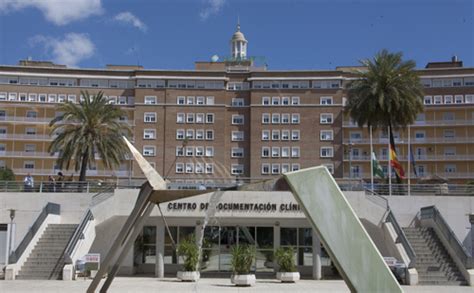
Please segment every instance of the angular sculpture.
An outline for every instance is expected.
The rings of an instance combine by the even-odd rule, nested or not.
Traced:
[[[288,173],[277,179],[263,181],[255,184],[240,185],[235,189],[242,190],[263,191],[280,190],[291,190],[314,230],[321,240],[344,280],[352,292],[403,292],[403,291],[353,210],[336,183],[326,168],[321,166]],[[91,293],[95,291],[104,275],[108,276],[100,291],[106,293],[124,258],[142,229],[144,221],[150,214],[155,204],[211,192],[207,190],[168,190],[166,182],[162,178],[130,143],[124,138],[138,164],[148,180],[142,186],[134,208],[129,217],[114,241],[96,276],[88,288],[87,292]]]

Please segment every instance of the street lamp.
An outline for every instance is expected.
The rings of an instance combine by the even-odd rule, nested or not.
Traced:
[[[348,145],[349,149],[349,175],[350,187],[350,191],[352,191],[352,148],[354,145],[354,143],[350,141],[347,145]]]
[[[13,221],[15,217],[15,214],[16,210],[14,209],[9,209],[10,214],[10,218],[11,222],[10,221],[9,237],[8,250],[7,248],[8,254],[6,260],[7,265],[9,263],[9,259],[12,254],[13,247]]]

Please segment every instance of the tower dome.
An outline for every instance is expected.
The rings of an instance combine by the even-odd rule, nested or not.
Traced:
[[[236,32],[234,33],[230,42],[231,48],[231,55],[234,60],[245,60],[247,56],[247,45],[248,41],[246,40],[244,35],[240,30],[240,22],[238,22]]]

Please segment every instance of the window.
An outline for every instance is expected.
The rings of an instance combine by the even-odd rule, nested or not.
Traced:
[[[212,130],[206,130],[206,140],[214,140],[214,131]]]
[[[8,96],[8,100],[11,101],[16,101],[17,99],[17,93],[9,93]]]
[[[281,164],[281,173],[284,173],[282,174],[289,172],[290,170],[290,164]]]
[[[453,79],[453,86],[456,87],[462,86],[462,79]]]
[[[270,97],[262,97],[262,105],[269,105],[270,103]]]
[[[427,105],[431,105],[432,103],[432,96],[424,96],[424,104]]]
[[[194,123],[194,117],[195,119],[194,113],[187,113],[186,118],[186,122],[189,123]]]
[[[362,133],[359,131],[351,131],[350,134],[350,141],[353,142],[361,141],[362,139]]]
[[[298,130],[292,130],[292,137],[291,139],[295,141],[300,140],[300,131]]]
[[[192,163],[186,163],[185,168],[185,172],[188,173],[193,173],[194,171],[194,164]]]
[[[186,103],[187,105],[191,105],[195,104],[195,97],[193,96],[188,96],[186,100],[187,101]]]
[[[284,105],[289,105],[290,103],[290,97],[282,97],[281,100],[281,104]]]
[[[37,94],[33,93],[30,93],[28,96],[28,101],[31,102],[36,102],[37,100]],[[71,95],[68,97],[74,97],[74,101],[71,102],[75,102],[75,95]]]
[[[280,130],[272,130],[272,140],[277,141],[275,140],[280,140]]]
[[[39,94],[38,98],[39,102],[47,102],[47,95],[45,94]],[[1,92],[0,94],[0,101],[1,99]]]
[[[424,141],[426,136],[425,131],[416,131],[415,134],[415,140],[418,141]]]
[[[176,155],[177,157],[184,156],[184,148],[181,146],[177,146],[176,149]]]
[[[474,78],[464,78],[464,85],[467,86],[474,86]]]
[[[320,150],[320,156],[326,158],[334,157],[333,156],[333,147],[321,147]]]
[[[295,113],[291,115],[291,120],[292,118],[291,123],[294,124],[299,124],[300,122],[300,114],[296,113]]]
[[[188,158],[189,157],[194,155],[194,147],[190,146],[189,146],[185,148],[187,149],[186,150],[185,154]]]
[[[203,129],[200,129],[196,130],[196,140],[204,140],[204,131]]]
[[[323,141],[332,141],[333,139],[333,130],[321,130],[320,133],[320,140]]]
[[[157,104],[157,97],[155,96],[145,96],[144,101],[145,104]]]
[[[196,123],[204,123],[204,113],[197,113],[196,116]]]
[[[145,112],[144,115],[144,122],[147,123],[155,123],[157,121],[156,114],[157,113]]]
[[[177,113],[177,117],[176,122],[180,124],[184,123],[185,121],[185,114],[183,113]]]
[[[281,140],[286,141],[288,141],[290,138],[290,131],[288,130],[282,130],[281,133]]]
[[[291,157],[295,158],[299,158],[300,156],[300,148],[298,147],[292,147],[291,150]]]
[[[455,138],[455,130],[451,129],[446,129],[448,130],[444,130],[444,139],[450,140],[454,140]]]
[[[26,152],[35,152],[36,150],[36,145],[34,144],[26,144],[24,150]]]
[[[215,96],[210,96],[206,97],[206,104],[209,105],[214,105],[215,98],[213,97]]]
[[[24,161],[24,169],[35,169],[35,162],[33,161]]]
[[[26,118],[29,120],[33,120],[37,118],[37,112],[35,111],[27,111],[26,114]]]
[[[456,165],[454,164],[449,164],[445,165],[445,173],[456,173]]]
[[[281,156],[282,158],[286,158],[290,157],[290,147],[282,147],[281,150]]]
[[[206,174],[213,174],[214,172],[214,164],[212,163],[206,163]]]
[[[232,131],[231,136],[231,140],[234,141],[243,141],[244,139],[244,132],[242,131]]]
[[[331,174],[334,174],[334,164],[323,164],[323,166],[325,166]]]
[[[440,95],[436,95],[435,97],[434,95],[434,104],[442,104],[442,98],[444,98]]]
[[[262,130],[262,140],[269,140],[270,138],[270,131],[268,130]]]
[[[300,97],[292,97],[291,100],[291,104],[294,105],[299,105],[300,103]]]
[[[197,96],[196,99],[196,104],[199,105],[204,105],[205,103],[205,97],[203,96]]]
[[[270,114],[268,113],[263,113],[262,116],[262,124],[269,124],[270,122]]]
[[[186,132],[186,139],[193,140],[194,138],[194,129],[187,129]]]
[[[242,98],[232,98],[232,106],[237,107],[241,107],[245,105],[244,103],[244,99]]]
[[[281,115],[281,123],[284,124],[289,124],[290,122],[290,114],[286,113],[285,113]]]
[[[278,113],[273,113],[272,116],[272,124],[279,124],[280,122],[280,114]]]
[[[448,95],[444,96],[444,103],[447,104],[452,104],[453,102],[453,96],[451,95]]]
[[[231,157],[234,158],[243,158],[244,156],[244,149],[242,148],[232,148],[231,153]]]
[[[292,164],[292,171],[296,171],[300,170],[300,164],[296,163],[294,164]]]
[[[0,101],[6,101],[7,99],[7,93],[5,92],[0,92]]]
[[[455,103],[458,104],[462,104],[463,102],[463,95],[455,95]]]
[[[210,113],[207,113],[206,116],[206,123],[214,123],[214,114]]]
[[[261,156],[265,158],[265,157],[269,157],[270,155],[270,148],[268,147],[262,147],[262,154]]]
[[[447,156],[455,156],[456,154],[456,147],[445,147],[444,150],[444,155]]]
[[[272,174],[280,174],[280,164],[272,164]]]
[[[204,173],[204,167],[203,163],[196,163],[195,168],[195,173],[199,174]]]
[[[269,174],[270,172],[270,165],[268,164],[262,164],[261,167],[261,174]]]
[[[333,114],[331,113],[321,113],[320,116],[320,123],[323,124],[332,124],[333,122]]]
[[[185,131],[182,129],[177,129],[176,134],[176,139],[178,140],[182,140],[184,139]]]
[[[156,139],[156,130],[154,129],[144,129],[143,138],[146,139]]]
[[[236,175],[240,175],[244,173],[244,166],[240,164],[232,164],[231,167],[231,174]]]
[[[243,125],[244,123],[244,116],[242,115],[232,115],[232,124],[235,125]]]
[[[280,147],[272,147],[272,157],[280,157]]]
[[[272,97],[272,105],[279,105],[280,103],[280,97]]]
[[[471,95],[465,95],[465,103],[471,104],[474,103],[474,95],[470,94]]]
[[[186,104],[185,103],[185,97],[183,96],[178,96],[177,99],[177,104],[182,105]]]
[[[155,156],[156,154],[156,150],[155,146],[144,146],[143,149],[143,156]]]
[[[443,115],[443,120],[448,121],[453,121],[455,118],[455,114],[452,112],[444,112]]]
[[[332,105],[333,103],[333,98],[331,97],[320,97],[320,105]]]
[[[27,127],[25,131],[25,134],[28,135],[36,135],[37,132],[36,128],[32,127]]]
[[[25,93],[20,93],[19,96],[19,101],[23,101],[26,102],[27,100],[27,94]]]

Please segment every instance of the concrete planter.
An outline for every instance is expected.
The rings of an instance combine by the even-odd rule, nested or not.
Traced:
[[[196,282],[200,277],[200,272],[198,271],[178,271],[177,274],[177,278],[181,280],[181,281],[192,282]]]
[[[277,276],[276,274],[277,279],[281,281],[282,282],[292,282],[292,283],[297,281],[300,280],[300,273],[298,272],[277,272]]]
[[[231,283],[236,285],[237,286],[251,286],[255,285],[256,281],[256,278],[254,274],[246,274],[244,275],[232,275],[231,278]]]

